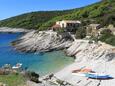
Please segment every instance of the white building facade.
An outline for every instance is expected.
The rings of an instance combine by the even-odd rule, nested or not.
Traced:
[[[61,20],[63,21],[58,21],[57,20],[56,25],[60,25],[61,28],[74,27],[75,27],[80,24],[82,23],[79,21],[67,20]]]

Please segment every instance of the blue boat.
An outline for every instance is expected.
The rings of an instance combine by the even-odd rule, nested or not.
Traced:
[[[86,73],[85,76],[89,78],[96,79],[111,79],[114,78],[109,75],[104,74],[92,73]]]

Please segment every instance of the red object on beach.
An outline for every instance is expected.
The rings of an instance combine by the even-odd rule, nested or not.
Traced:
[[[93,72],[95,72],[91,70],[93,69],[89,69],[86,68],[82,69],[73,70],[72,73],[76,73],[80,72],[83,73]]]
[[[78,70],[73,70],[72,73],[76,73],[80,71],[82,69],[76,69]]]

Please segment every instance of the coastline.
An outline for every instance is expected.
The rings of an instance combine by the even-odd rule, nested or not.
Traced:
[[[38,31],[40,32],[33,31],[29,32],[20,38],[13,42],[12,43],[13,47],[17,50],[23,52],[29,53],[33,52],[35,53],[44,52],[48,52],[56,50],[61,50],[66,49],[71,46],[71,45],[73,41],[73,40],[70,35],[71,34],[66,33],[62,34],[58,34],[58,33],[51,30],[46,30],[48,31]]]
[[[5,0],[1,2],[0,8],[1,6],[0,27],[0,86],[115,86],[115,0],[86,0],[70,1],[66,2],[65,0],[54,2],[50,0],[42,1],[33,1],[31,0],[27,2],[23,0],[17,1],[12,1],[6,2]],[[48,3],[54,3],[52,5]]]
[[[80,45],[76,50],[77,51],[79,51],[77,54],[76,54],[73,53],[76,53],[75,50],[75,45],[74,48],[71,46],[68,50],[70,55],[70,52],[72,56],[74,54],[74,56],[76,57],[75,62],[68,66],[56,73],[55,72],[55,77],[56,77],[61,80],[64,81],[71,83],[74,86],[99,86],[97,85],[102,86],[114,86],[115,82],[115,79],[107,80],[101,80],[101,82],[97,79],[98,80],[93,79],[89,79],[86,77],[74,75],[73,76],[72,71],[83,67],[91,69],[99,73],[103,73],[111,75],[113,77],[115,77],[115,72],[114,74],[115,69],[114,64],[115,66],[115,58],[114,60],[115,51],[113,50],[115,47],[109,45],[104,43],[99,43],[99,45],[95,44],[91,45],[91,47],[92,48],[96,55],[97,50],[98,51],[100,51],[100,52],[104,50],[105,50],[102,55],[101,57],[97,58],[98,56],[97,57],[92,55],[93,54],[92,50],[88,48],[90,48],[90,46],[84,44],[82,43],[86,42],[84,40],[77,40],[77,42],[76,46],[79,45],[80,41],[81,41],[82,45],[82,46]],[[83,48],[83,45],[88,49],[90,50],[91,50],[90,56],[88,57],[87,57],[89,53],[87,52],[85,52],[85,48]],[[112,54],[113,52],[113,56],[109,57],[107,57],[108,54]],[[81,50],[82,54],[81,56],[79,50]],[[71,48],[72,49],[75,51],[73,52],[72,52]],[[83,51],[85,53],[83,56]],[[101,51],[99,50],[101,49]],[[100,45],[102,46],[99,46]],[[70,51],[71,50],[71,53]],[[91,58],[92,57],[94,58]]]
[[[51,72],[57,72],[57,71],[62,69],[63,68],[67,65],[73,62],[73,58],[70,58],[65,55],[63,51],[56,51],[52,52],[40,53],[36,52],[38,53],[26,53],[17,51],[11,46],[11,42],[21,37],[22,37],[23,34],[17,33],[0,33],[0,57],[1,55],[0,60],[0,65],[2,68],[2,65],[6,64],[10,63],[9,64],[13,65],[17,63],[21,63],[23,64],[23,68],[28,68],[29,71],[34,71],[42,76],[46,74],[49,74]]]
[[[0,27],[0,33],[5,33],[3,32],[12,33],[22,32],[26,33],[34,30],[29,30],[21,28],[14,28],[4,27]]]
[[[44,61],[48,63],[41,63],[41,62],[37,64],[38,63],[31,65],[28,69],[29,71],[33,71],[37,73],[42,77],[47,76],[45,75],[50,75],[52,73],[56,73],[66,67],[74,62],[74,59],[70,57],[65,55],[63,51],[60,50],[60,51],[47,52],[43,55],[45,56],[40,58],[45,58],[46,60]],[[41,64],[41,67],[38,68],[38,66],[40,66]]]
[[[58,79],[63,81],[67,82],[71,84],[70,86],[86,86],[84,85],[90,86],[94,86],[93,84],[95,84],[95,86],[98,86],[99,83],[100,85],[101,86],[105,86],[105,84],[106,82],[108,86],[113,86],[114,83],[115,85],[115,79],[109,80],[101,80],[101,83],[100,80],[88,79],[87,77],[77,76],[72,74],[72,71],[76,69],[83,68],[81,67],[90,68],[95,71],[101,73],[107,73],[113,76],[114,78],[115,76],[115,72],[114,74],[115,68],[114,69],[115,62],[115,58],[114,60],[115,54],[115,47],[109,45],[101,42],[95,43],[96,42],[89,43],[89,40],[76,40],[72,42],[71,41],[71,46],[70,44],[66,51],[66,54],[70,56],[74,56],[75,58],[75,62],[65,67],[59,71],[54,74],[54,75],[57,79],[56,78],[55,81]],[[29,34],[30,37],[29,33],[27,33],[28,35],[24,35],[24,36],[20,38],[24,38],[23,40],[28,37]],[[50,33],[50,35],[52,34],[55,35],[52,31],[51,34],[50,32],[46,32],[47,35]],[[43,78],[44,76],[40,78],[43,82],[44,82]],[[32,37],[34,38],[35,36],[38,37],[38,34],[37,34]],[[35,84],[38,86],[42,86],[43,85]],[[52,79],[51,82],[54,82]],[[43,39],[41,36],[41,40]],[[47,80],[46,83],[44,84],[47,84]],[[43,33],[42,36],[44,36]],[[30,39],[29,43],[31,41]],[[48,85],[51,86],[53,85]],[[33,33],[32,31],[31,33]],[[47,39],[46,41],[48,41]],[[45,49],[47,49],[46,47]],[[52,39],[52,36],[51,37]],[[22,44],[23,46],[23,43]]]
[[[96,79],[98,80],[93,79],[89,79],[85,77],[81,76],[74,75],[72,74],[72,70],[78,69],[85,66],[87,68],[93,68],[93,70],[98,70],[96,71],[101,72],[105,70],[105,66],[101,64],[100,63],[101,62],[94,63],[93,61],[94,64],[93,65],[99,64],[101,65],[98,65],[98,66],[94,68],[95,67],[90,64],[93,62],[89,63],[90,62],[86,63],[87,62],[83,63],[85,62],[80,63],[76,63],[76,62],[66,67],[55,74],[55,78],[56,76],[58,80],[59,79],[63,81],[71,83],[73,86],[84,86],[88,84],[88,86],[98,86],[99,83],[100,85],[101,86],[114,86],[115,82],[115,79],[107,80],[101,80],[101,83],[100,80]],[[104,61],[100,61],[107,65],[106,68],[106,73],[111,75],[111,76],[115,77],[115,72],[114,74],[115,69],[114,65],[115,65],[114,63],[115,61],[110,63],[109,62],[107,63],[102,62]],[[92,82],[89,84],[87,83]]]
[[[53,86],[57,86],[61,84],[64,84],[62,83],[56,82],[59,81],[69,85],[64,85],[67,86],[114,86],[115,82],[115,72],[114,74],[115,69],[114,64],[115,66],[115,58],[114,60],[115,52],[115,47],[112,46],[101,42],[97,43],[89,44],[88,42],[90,41],[86,40],[76,40],[71,47],[67,49],[67,51],[71,51],[72,52],[68,53],[68,55],[72,55],[74,54],[75,58],[76,56],[75,62],[67,66],[61,70],[54,74],[54,76],[50,79],[46,80],[44,79],[47,79],[48,75],[40,78],[41,81],[43,81],[44,85]],[[84,68],[83,67],[87,69],[91,69],[97,73],[108,74],[114,78],[109,80],[107,79],[103,80],[99,79],[93,79],[86,77],[73,74],[72,71],[75,70],[82,68]],[[44,86],[40,84],[35,84],[35,83],[33,84],[35,85],[30,85],[28,86],[32,86],[36,85],[37,86]],[[56,85],[52,85],[49,83],[52,83]],[[27,83],[31,83],[33,82],[29,82]],[[94,55],[97,54],[97,56]],[[93,52],[88,52],[91,51]],[[87,49],[87,53],[86,51]],[[77,54],[76,52],[77,50]],[[113,52],[113,56],[112,54]],[[79,51],[80,50],[82,51]]]

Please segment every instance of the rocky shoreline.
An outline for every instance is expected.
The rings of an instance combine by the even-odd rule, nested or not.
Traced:
[[[98,72],[96,73],[101,73],[108,74],[114,77],[115,77],[115,72],[114,74],[115,69],[114,64],[115,66],[115,47],[112,46],[101,42],[95,43],[96,42],[89,43],[89,40],[76,40],[72,45],[71,47],[67,49],[67,54],[71,56],[75,56],[76,57],[75,62],[67,67],[66,67],[62,70],[55,74],[55,76],[59,79],[70,83],[74,86],[114,86],[115,82],[115,79],[114,78],[109,80],[93,79],[81,76],[77,76],[72,74],[72,71],[76,69],[78,69],[84,67],[89,69],[93,69],[91,70]]]
[[[58,50],[65,49],[71,46],[71,45],[73,41],[73,40],[70,35],[66,33],[67,34],[58,34],[58,33],[51,30],[47,30],[49,31],[38,31],[40,32],[33,31],[26,34],[19,39],[13,42],[12,43],[12,44],[16,50],[23,52],[31,52],[29,53],[34,52],[38,53],[41,52],[46,52],[54,50]]]
[[[12,33],[21,32],[29,32],[33,30],[29,30],[21,28],[14,28],[4,27],[0,27],[0,32],[2,32]]]
[[[30,82],[26,82],[31,85],[28,86],[61,86],[59,85],[66,86],[114,86],[115,82],[115,78],[114,80],[115,75],[114,70],[115,72],[115,66],[114,68],[115,62],[115,47],[109,45],[101,42],[97,43],[93,42],[91,43],[90,44],[88,40],[75,40],[72,45],[68,48],[66,53],[69,55],[74,56],[76,57],[75,62],[72,64],[66,67],[58,72],[54,74],[54,76],[47,78],[48,76],[41,77],[41,79],[42,83],[37,84]],[[102,73],[109,74],[114,78],[109,80],[93,79],[81,76],[77,76],[72,74],[72,71],[76,69],[83,68],[81,67],[90,68],[98,73]]]
[[[66,35],[61,35],[56,32],[50,31],[43,31],[35,32],[37,31],[33,31],[26,34],[19,39],[13,42],[12,44],[16,50],[18,50],[24,52],[43,52],[55,50],[66,49],[66,54],[70,56],[74,56],[75,58],[75,62],[56,73],[55,73],[53,77],[47,80],[45,80],[43,79],[48,77],[46,76],[41,78],[42,83],[38,84],[36,84],[32,82],[28,82],[29,85],[28,86],[58,86],[61,84],[57,83],[57,80],[63,81],[63,83],[68,84],[64,86],[107,86],[114,86],[115,82],[115,80],[114,78],[110,80],[101,80],[89,79],[86,77],[72,75],[72,71],[83,67],[88,68],[90,68],[98,73],[106,73],[112,76],[113,77],[115,77],[115,72],[114,74],[115,69],[114,64],[115,66],[115,47],[101,42],[95,43],[97,42],[91,42],[88,40],[73,40],[70,34]],[[55,83],[55,85],[54,84],[52,85],[51,83]],[[71,38],[68,38],[69,37]]]

